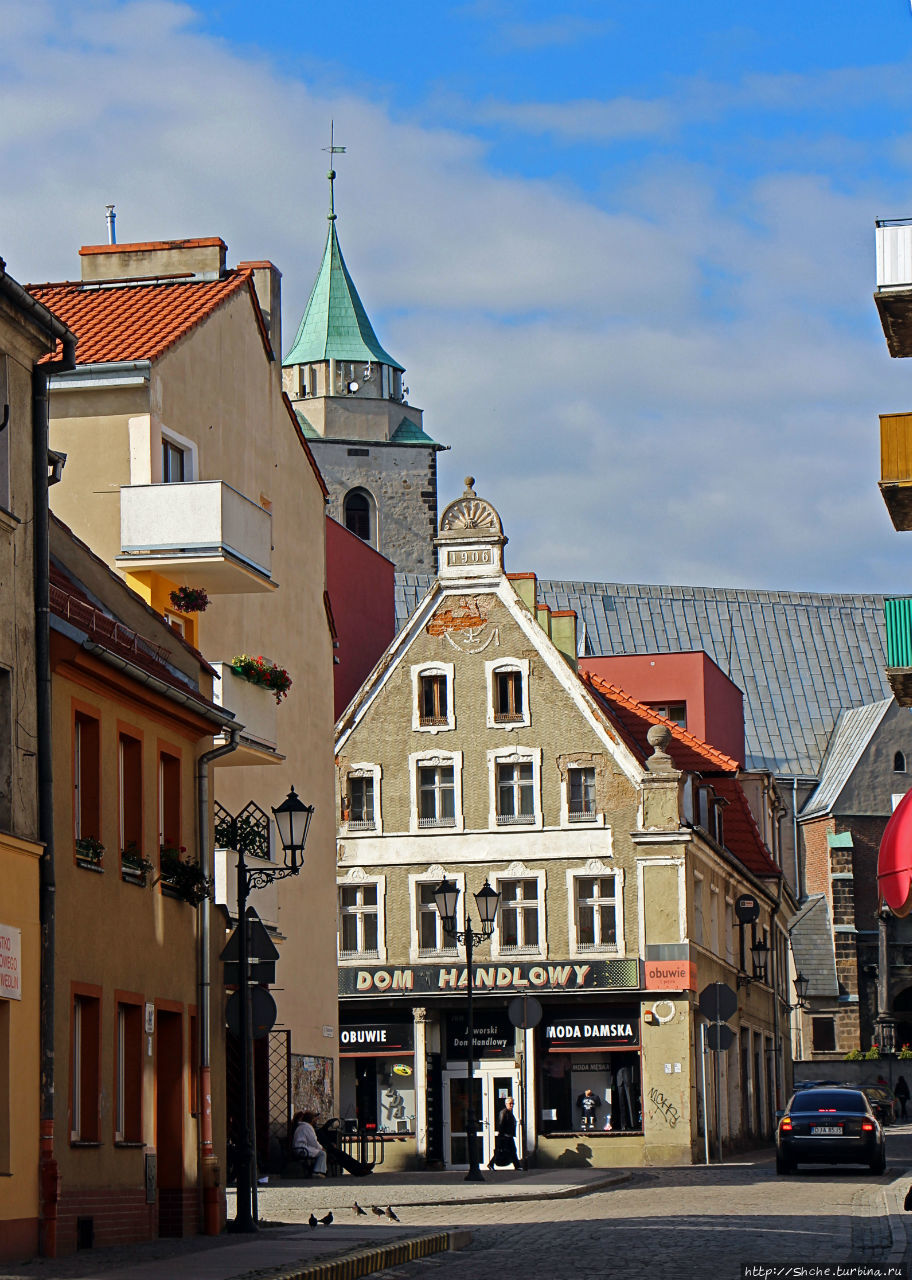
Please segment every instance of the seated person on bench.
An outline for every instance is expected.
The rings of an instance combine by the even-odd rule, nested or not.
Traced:
[[[295,1126],[292,1141],[292,1153],[295,1159],[311,1164],[314,1176],[325,1177],[327,1169],[327,1159],[325,1150],[318,1140],[313,1125],[316,1115],[311,1110],[295,1113],[293,1120]]]

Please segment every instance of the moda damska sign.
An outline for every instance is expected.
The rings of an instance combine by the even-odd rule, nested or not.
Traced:
[[[639,1010],[634,1007],[618,1007],[614,1008],[608,1007],[586,1017],[549,1015],[543,1024],[544,1040],[549,1049],[571,1048],[578,1049],[637,1046],[639,1042]]]
[[[473,966],[475,993],[494,992],[516,994],[526,991],[563,992],[634,989],[639,986],[639,961],[627,959],[584,963],[485,965]],[[463,965],[420,965],[395,968],[375,967],[353,968],[341,967],[339,971],[339,994],[343,996],[379,996],[421,994],[461,994],[467,990],[467,968]]]

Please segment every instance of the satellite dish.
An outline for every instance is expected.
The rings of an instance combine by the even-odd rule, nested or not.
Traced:
[[[348,383],[348,392],[352,394],[356,393],[359,389],[359,382],[353,380]]]

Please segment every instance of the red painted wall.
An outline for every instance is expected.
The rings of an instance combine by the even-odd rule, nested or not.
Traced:
[[[353,697],[395,634],[395,568],[392,562],[331,518],[326,519],[326,569],[327,587],[339,642],[335,652],[338,662],[334,667],[334,707],[337,720]]]
[[[648,704],[686,702],[688,731],[744,764],[744,724],[742,692],[704,651],[690,652],[579,658],[580,671],[590,671],[620,687],[637,700]]]

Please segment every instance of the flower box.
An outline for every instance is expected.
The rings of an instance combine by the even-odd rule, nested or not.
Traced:
[[[277,706],[274,694],[266,687],[251,683],[238,674],[229,662],[216,662],[212,665],[220,678],[214,681],[213,699],[216,703],[234,714],[238,723],[244,726],[242,736],[267,750],[275,752],[277,747]]]

